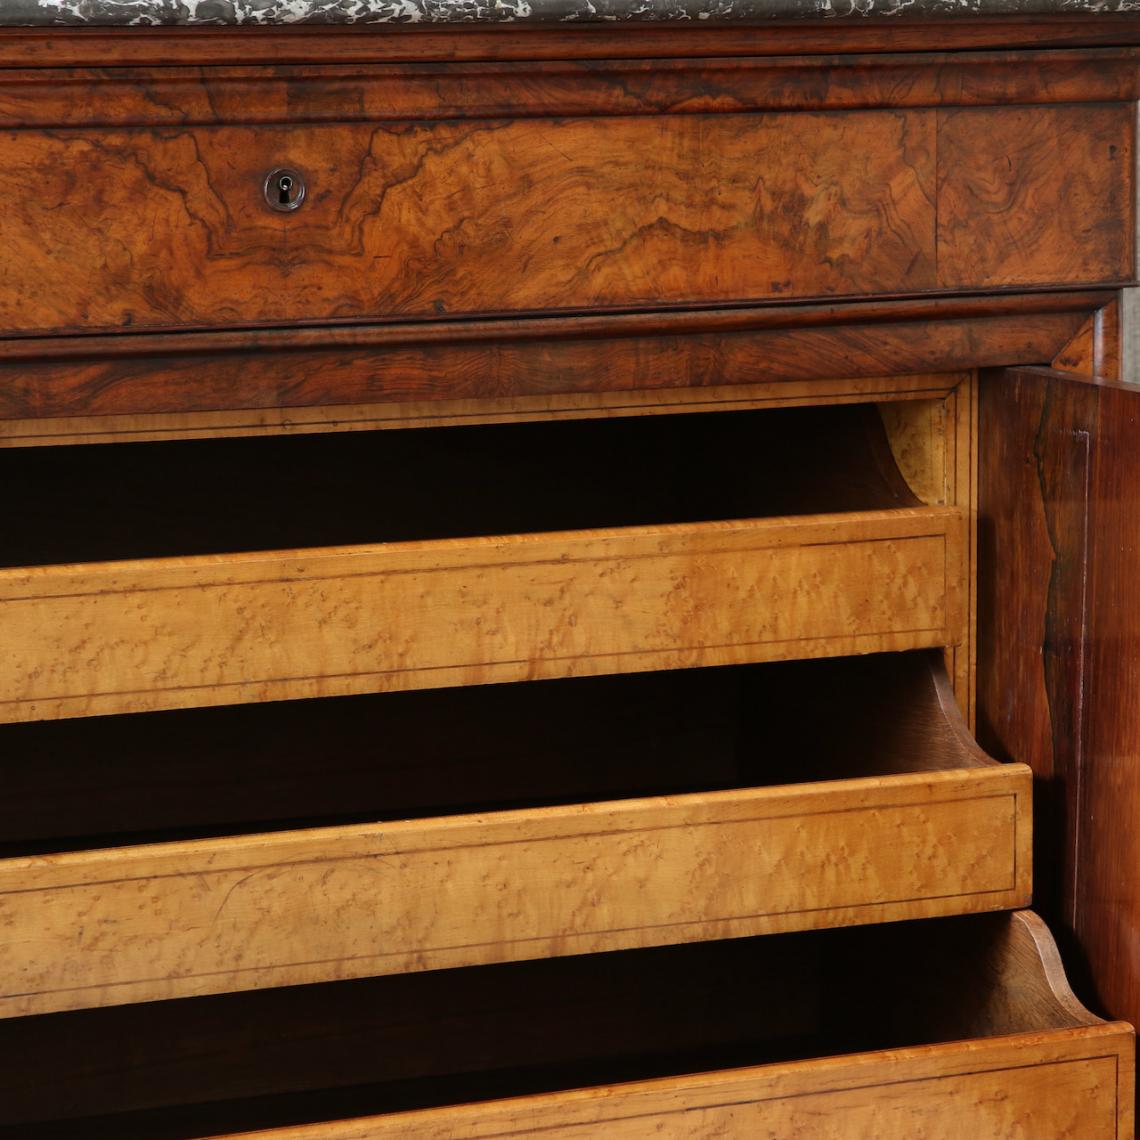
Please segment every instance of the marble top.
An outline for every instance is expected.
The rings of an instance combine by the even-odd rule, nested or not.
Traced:
[[[759,21],[785,19],[890,16],[983,16],[1122,13],[1140,10],[1140,0],[0,0],[0,26],[80,25],[103,26],[347,24],[388,23],[542,22],[643,20]]]

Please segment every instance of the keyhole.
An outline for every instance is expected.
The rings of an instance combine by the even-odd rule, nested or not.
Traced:
[[[286,212],[296,210],[304,200],[306,189],[304,180],[297,170],[280,168],[271,172],[266,178],[264,186],[264,196],[267,203],[274,210]]]

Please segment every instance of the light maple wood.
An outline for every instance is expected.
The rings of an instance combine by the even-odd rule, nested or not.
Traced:
[[[638,1140],[648,1135],[674,1140],[705,1138],[836,1140],[961,1140],[965,1137],[1002,1137],[1011,1140],[1117,1140],[1131,1136],[1132,1031],[1118,1023],[1102,1027],[1012,1036],[998,1042],[976,1042],[890,1051],[831,1061],[813,1061],[610,1086],[501,1102],[268,1130],[249,1135],[287,1140],[468,1140],[479,1138],[539,1136],[571,1140],[592,1140],[599,1136]]]
[[[693,1137],[802,1137],[806,1140],[961,1140],[965,1137],[1001,1137],[1005,1140],[1123,1140],[1133,1135],[1134,1037],[1129,1025],[1101,1022],[1077,1003],[1065,979],[1054,944],[1037,916],[1023,912],[1009,916],[1009,935],[983,965],[992,978],[978,977],[979,988],[990,996],[979,1004],[971,1039],[597,1087],[483,1103],[275,1129],[256,1134],[280,1140],[458,1140],[512,1136],[640,1138],[649,1135],[688,1140]]]
[[[1029,902],[1030,782],[1026,767],[995,765],[961,745],[951,760],[965,767],[861,779],[557,807],[73,853],[0,861],[0,1017],[391,973],[1014,907]]]
[[[1037,1059],[1026,1043],[1066,1043],[1069,1033],[1098,1028],[1099,1022],[1072,999],[1047,932],[1032,915],[998,913],[568,957],[116,1007],[0,1021],[0,1098],[14,1135],[64,1135],[104,1135],[143,1140],[161,1135],[198,1136],[296,1125],[305,1121],[348,1121],[385,1114],[481,1100],[493,1132],[501,1106],[485,1102],[689,1074],[688,1082],[752,1074],[816,1073],[822,1084],[850,1061],[875,1084],[920,1076],[909,1066],[933,1044],[966,1062],[1012,1040],[1029,1066]],[[1131,1136],[1128,1112],[1131,1042],[1121,1025],[1121,1139]],[[995,1136],[993,1129],[962,1127],[960,1140]]]
[[[962,640],[965,539],[962,512],[951,508],[907,508],[826,516],[765,519],[218,556],[0,570],[0,622],[7,650],[0,659],[0,722],[465,684],[838,655],[952,645]]]
[[[920,501],[929,504],[947,504],[960,507],[965,512],[969,571],[965,580],[966,602],[965,633],[961,643],[946,648],[946,658],[957,696],[972,729],[975,715],[974,681],[976,653],[977,602],[976,593],[977,559],[976,548],[977,516],[977,373],[954,374],[955,386],[939,398],[904,401],[879,402],[878,408],[894,460],[905,480]]]
[[[946,467],[947,501],[958,506],[966,512],[967,561],[965,635],[962,643],[948,650],[954,686],[971,732],[976,730],[977,708],[976,677],[977,673],[978,597],[979,465],[978,435],[979,423],[979,377],[975,371],[954,389],[945,402],[945,413],[950,425],[947,436],[948,450]]]
[[[9,856],[251,833],[571,803],[897,774],[962,766],[963,750],[972,751],[936,650],[903,653],[467,687],[8,725],[2,731],[7,779],[0,802],[0,830]]]
[[[920,502],[929,505],[943,505],[954,500],[949,497],[950,486],[948,459],[949,442],[946,409],[944,399],[925,399],[879,403],[879,410],[892,455],[901,474]],[[954,374],[955,387],[964,377]],[[944,396],[949,396],[954,389],[950,387]]]

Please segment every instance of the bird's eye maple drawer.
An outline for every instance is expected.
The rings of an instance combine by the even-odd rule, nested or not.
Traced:
[[[759,412],[255,441],[220,441],[4,453],[4,471],[24,488],[0,572],[0,722],[58,717],[956,645],[963,640],[967,557],[962,509],[919,506],[895,467],[874,409],[854,407]]]
[[[0,221],[5,286],[0,296],[0,335],[571,312],[1050,285],[1121,283],[1133,277],[1133,110],[1124,103],[1019,107],[238,126],[25,130],[0,134],[6,198]],[[289,190],[269,176],[288,170]]]
[[[1055,948],[1037,916],[1019,912],[669,947],[388,977],[0,1021],[0,1089],[11,1134],[29,1140],[66,1135],[111,1135],[127,1140],[186,1140],[266,1129],[272,1140],[459,1140],[509,1136],[689,1138],[706,1135],[821,1140],[960,1140],[997,1137],[1025,1140],[1121,1140],[1132,1135],[1134,1040],[1129,1026],[1099,1021],[1080,1006],[1067,986]]]
[[[480,702],[467,690],[379,694],[329,709],[293,705],[286,726],[272,726],[273,706],[113,717],[86,727],[73,722],[4,726],[0,740],[14,785],[0,812],[0,977],[0,1017],[369,976],[1015,907],[1030,898],[1030,773],[1024,765],[996,764],[975,747],[959,715],[937,651],[503,686]],[[75,753],[99,757],[100,780],[117,792],[100,800],[67,776]],[[243,784],[263,790],[251,831]]]

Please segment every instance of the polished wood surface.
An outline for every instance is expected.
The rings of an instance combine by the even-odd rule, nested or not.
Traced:
[[[1135,102],[1140,98],[1140,19],[859,23],[855,26],[0,33],[0,479],[10,494],[0,569],[0,1140],[233,1136],[795,1135],[1065,1140],[1133,1135],[1133,1037],[1075,1001],[1040,922],[979,912],[1026,905],[1035,831],[1046,914],[1061,920],[1082,990],[1112,1015],[1137,1013],[1128,698],[1135,352],[1118,294],[1135,277]],[[261,195],[267,171],[303,172],[308,198],[294,214],[272,211]],[[1029,816],[1030,769],[993,763],[973,745],[949,690],[1003,757],[1030,762],[1037,774],[1040,827]]]
[[[1124,1104],[1131,1087],[1126,1073],[1132,1036],[1127,1027],[1117,1025],[1043,1035],[1024,1034],[991,1044],[947,1046],[884,1053],[831,1064],[819,1061],[637,1083],[503,1102],[272,1130],[258,1134],[278,1140],[367,1140],[400,1136],[401,1140],[464,1140],[477,1137],[547,1136],[583,1140],[600,1134],[630,1140],[647,1134],[677,1140],[700,1136],[794,1136],[820,1140],[959,1140],[964,1136],[1000,1136],[1028,1140],[1112,1140],[1129,1134],[1131,1114]]]
[[[8,281],[0,300],[0,329],[10,333],[434,317],[918,291],[934,288],[934,117],[930,113],[872,112],[845,115],[699,116],[350,126],[9,133],[0,144],[11,183],[28,188],[0,218],[0,239],[8,251]],[[295,214],[276,213],[261,198],[265,176],[279,166],[304,171],[309,193]],[[82,186],[85,209],[63,209]],[[868,157],[857,167],[847,160],[856,148]]]
[[[649,680],[574,683],[531,696],[529,684],[498,691],[481,723],[479,705],[443,694],[415,694],[403,710],[372,701],[352,738],[341,730],[340,748],[361,748],[371,735],[421,769],[421,791],[398,774],[336,773],[350,755],[321,760],[321,745],[336,739],[320,721],[306,731],[301,716],[271,746],[275,763],[286,737],[346,790],[323,808],[386,817],[392,821],[0,860],[0,977],[13,979],[0,1005],[6,1016],[313,981],[1018,906],[1029,898],[1031,825],[1027,768],[994,764],[971,742],[937,657],[885,655],[863,662],[814,662],[752,670],[742,690],[740,670],[697,671],[680,686]],[[603,732],[618,707],[640,720],[605,762],[626,789],[721,785],[727,790],[494,812],[479,805],[526,795],[527,727],[568,707]],[[177,822],[170,814],[183,799],[216,799],[223,785],[206,762],[196,772],[213,789],[207,798],[188,785],[164,808],[168,774],[136,774],[139,798],[82,815],[78,793],[74,827],[137,832]],[[537,802],[573,795],[582,776],[565,769],[584,746],[570,723],[564,761],[555,749],[527,782]],[[8,740],[40,748],[46,790],[61,775],[50,751],[67,733],[28,730]],[[422,724],[458,715],[453,756],[425,752]],[[320,811],[299,767],[297,792],[279,786],[274,802],[285,816]],[[199,823],[244,817],[239,784],[216,805],[186,809]],[[444,795],[465,795],[470,815],[407,820]],[[236,721],[197,714],[201,740]],[[689,738],[673,764],[667,749],[679,731]],[[14,802],[14,815],[37,811],[35,796]],[[481,759],[478,772],[463,775],[464,752]],[[505,714],[519,740],[493,729]],[[697,712],[682,718],[661,705],[669,702]],[[485,759],[493,748],[504,752],[504,765]],[[186,752],[191,759],[202,744],[191,735]],[[447,773],[446,791],[429,790]]]
[[[956,769],[979,755],[965,733],[953,693],[931,666],[942,657],[938,650],[864,656],[469,687],[8,725],[1,734],[9,777],[0,804],[1,857],[224,836],[608,800]]]
[[[451,58],[383,64],[336,57],[337,36],[309,35],[309,62],[299,66],[277,61],[276,66],[161,66],[109,67],[104,59],[89,67],[59,70],[7,68],[0,86],[0,126],[56,130],[88,126],[182,127],[186,126],[496,119],[530,116],[721,114],[749,112],[1126,103],[1140,95],[1136,46],[1037,51],[930,51],[945,45],[927,40],[920,52],[882,54],[834,53],[824,60],[810,53],[755,56],[741,43],[703,58],[637,57],[638,29],[626,27],[610,39],[611,53],[577,63],[569,46],[560,58],[453,62]],[[215,51],[225,52],[226,33],[219,29],[209,37]],[[371,38],[399,42],[390,27]],[[270,40],[264,32],[246,41]],[[203,57],[213,55],[201,40]],[[691,44],[701,38],[693,28]]]
[[[977,604],[977,448],[978,406],[976,374],[967,374],[941,399],[882,402],[878,407],[893,457],[909,487],[923,503],[955,505],[965,510],[968,571],[966,585],[966,632],[963,642],[947,650],[947,661],[953,677],[955,692],[970,725],[974,725],[975,699]]]
[[[802,1125],[806,1136],[850,1120],[844,1113],[798,1116],[789,1086],[810,1105],[850,1109],[875,1135],[906,1136],[916,1118],[938,1138],[955,1134],[932,1113],[936,1104],[963,1134],[1032,1137],[1100,1136],[1087,1126],[1117,1127],[1107,1136],[1131,1136],[1131,1030],[1100,1024],[1072,998],[1048,934],[1033,916],[1019,913],[854,928],[555,959],[0,1021],[0,1041],[11,1058],[0,1079],[12,1126],[0,1135],[28,1140],[102,1130],[125,1139],[174,1140],[270,1127],[292,1131],[305,1121],[357,1135],[393,1135],[395,1126],[498,1132],[508,1120],[526,1134],[539,1123],[586,1126],[613,1115],[629,1129],[627,1091],[655,1111],[725,1105],[710,1089],[752,1090],[733,1102],[750,1114],[738,1134],[751,1135],[766,1119]],[[31,1079],[49,1058],[56,1076],[49,1089]],[[412,1107],[434,1111],[376,1117]],[[939,1094],[949,1085],[962,1095],[949,1100]]]
[[[1088,378],[1095,377],[1119,382],[1127,370],[1124,355],[1127,341],[1123,300],[1127,293],[1121,291],[1112,301],[1091,313],[1077,333],[1051,361],[1053,368]]]
[[[1138,399],[1132,386],[1040,370],[1018,370],[987,381],[984,448],[993,457],[982,477],[984,534],[991,536],[982,566],[988,594],[979,665],[982,739],[1006,756],[1025,758],[1039,774],[1045,796],[1038,796],[1042,838],[1037,860],[1049,915],[1064,929],[1080,986],[1098,1006],[1122,1017],[1140,1017],[1140,975],[1132,953],[1140,928],[1140,881],[1132,870],[1136,860],[1137,783],[1131,776],[1140,731],[1133,694],[1136,690],[1134,567],[1136,563]]]
[[[9,253],[7,287],[0,297],[0,328],[11,334],[471,316],[897,293],[1019,285],[1093,285],[1126,281],[1132,273],[1132,112],[1130,104],[1055,108],[599,118],[364,125],[9,132],[0,147],[15,194],[0,221],[0,237]],[[276,213],[261,198],[266,174],[282,166],[304,171],[308,195],[295,214]],[[82,186],[84,209],[66,209]],[[1016,142],[1017,166],[1004,168]]]
[[[998,112],[967,110],[943,113],[938,122],[938,277],[945,288],[1029,286],[1068,281],[1130,280],[1134,273],[1135,206],[1130,171],[1133,165],[1134,112],[1131,106],[1006,108]]]
[[[341,405],[235,409],[229,412],[179,412],[0,420],[0,449],[94,443],[124,443],[446,427],[596,419],[855,404],[947,400],[972,374],[942,372],[830,379],[775,381],[760,379],[747,385],[698,387],[672,390],[572,392],[564,395],[436,400]],[[268,364],[256,350],[245,359],[249,371],[262,372],[254,363]],[[259,388],[255,401],[269,395],[269,385]],[[605,374],[610,374],[616,361],[612,360]]]
[[[0,666],[0,722],[402,689],[954,645],[962,638],[965,541],[962,512],[951,508],[909,508],[800,520],[776,519],[335,549],[0,570],[0,608],[9,650]],[[625,605],[632,589],[639,601],[636,610]]]
[[[1100,390],[1056,375],[1012,373],[985,377],[982,390],[980,574],[982,594],[979,628],[979,736],[998,755],[1024,757],[1039,778],[1036,814],[1040,827],[1035,861],[1039,874],[1037,903],[1053,919],[1073,916],[1082,757],[1089,686],[1087,651],[1092,500],[1096,495],[1093,467],[1096,413]]]
[[[965,639],[966,522],[960,507],[919,506],[897,470],[873,408],[839,407],[548,424],[292,439],[3,452],[2,474],[30,488],[15,507],[0,577],[0,605],[11,651],[0,664],[3,718],[14,720],[692,666],[962,644]],[[242,486],[275,488],[254,514],[202,510]]]
[[[482,418],[540,418],[595,409],[638,413],[683,402],[759,401],[828,402],[836,393],[873,399],[916,390],[914,377],[1051,359],[1063,353],[1089,320],[1114,299],[1110,291],[985,298],[784,306],[691,313],[627,314],[337,328],[66,337],[0,342],[0,445],[224,432],[387,425]],[[926,382],[942,387],[961,380],[948,377]],[[875,381],[843,388],[841,380]]]
[[[0,973],[9,992],[0,994],[0,1017],[228,991],[838,925],[1010,908],[1029,900],[1029,774],[1022,766],[1001,765],[970,771],[932,772],[782,789],[758,789],[382,824],[0,861]]]

